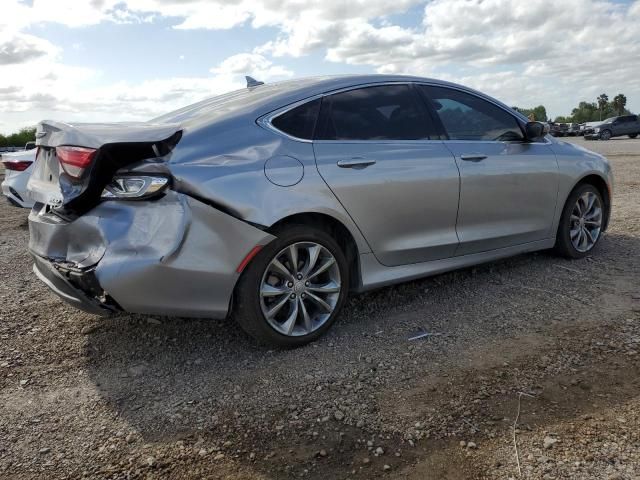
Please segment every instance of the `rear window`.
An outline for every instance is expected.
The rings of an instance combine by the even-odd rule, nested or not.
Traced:
[[[366,140],[370,141],[389,140],[415,140],[432,138],[434,134],[434,126],[427,114],[426,109],[422,101],[408,85],[385,85],[360,88],[327,96],[323,102],[322,111],[322,119],[323,127],[315,138],[325,140]]]
[[[294,108],[280,115],[272,120],[272,125],[279,130],[291,136],[301,139],[312,140],[315,127],[319,111],[321,100],[317,99]]]

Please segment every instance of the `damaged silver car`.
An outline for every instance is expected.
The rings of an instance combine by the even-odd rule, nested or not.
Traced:
[[[370,75],[302,79],[267,85],[251,80],[246,89],[212,98],[144,123],[76,124],[42,121],[37,130],[38,155],[28,188],[35,205],[29,217],[30,245],[36,275],[64,300],[95,315],[122,312],[197,317],[226,317],[231,313],[246,331],[264,343],[294,347],[316,339],[332,326],[349,294],[525,252],[553,248],[566,257],[579,258],[591,252],[607,226],[610,213],[612,176],[604,157],[550,137],[541,123],[532,122],[491,97],[458,85],[418,77]]]

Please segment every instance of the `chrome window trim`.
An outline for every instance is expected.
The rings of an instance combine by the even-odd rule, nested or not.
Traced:
[[[437,82],[421,81],[384,81],[363,83],[321,93],[282,107],[258,118],[255,122],[264,128],[293,141],[304,143],[329,143],[352,144],[364,143],[369,144],[375,143],[382,144],[386,143],[393,144],[416,144],[449,142],[495,144],[515,144],[525,143],[521,141],[472,140],[425,139],[421,140],[314,140],[298,138],[280,130],[272,124],[273,119],[290,111],[306,103],[332,95],[356,89],[378,86],[395,85],[422,85],[453,89],[477,97],[494,105],[513,117],[522,128],[524,120],[520,118],[512,111],[488,97],[458,86],[446,85]],[[543,142],[527,142],[526,143],[548,145],[552,143],[545,135]]]

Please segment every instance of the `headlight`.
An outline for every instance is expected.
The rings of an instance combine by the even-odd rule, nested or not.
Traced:
[[[601,128],[598,127],[594,128],[594,133],[599,133],[600,129]]]
[[[101,195],[102,199],[146,199],[159,194],[169,185],[169,179],[165,177],[155,176],[135,176],[123,175],[114,177],[112,181],[106,186]]]

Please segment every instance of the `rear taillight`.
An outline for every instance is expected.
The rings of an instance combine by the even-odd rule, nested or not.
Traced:
[[[62,146],[60,147],[56,147],[56,154],[65,173],[74,178],[78,179],[82,176],[86,168],[90,166],[97,151],[98,150],[86,147],[68,146]]]
[[[19,171],[23,171],[27,169],[34,162],[28,161],[4,161],[2,162],[6,170]]]

